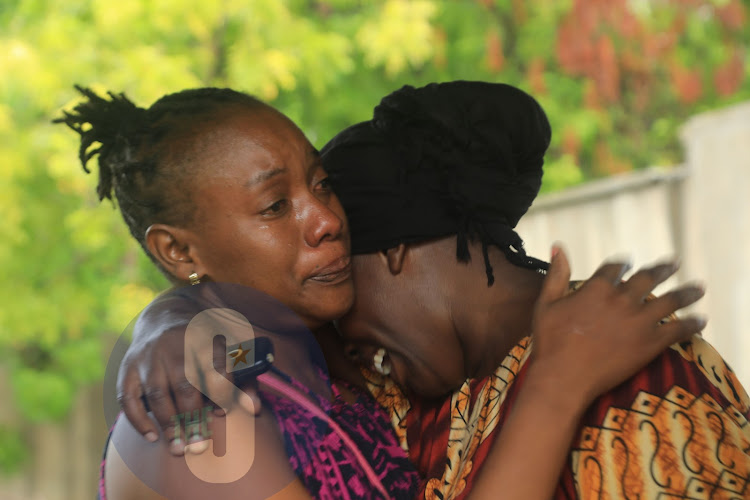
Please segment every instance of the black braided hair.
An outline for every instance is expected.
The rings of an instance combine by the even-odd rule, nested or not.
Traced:
[[[178,141],[193,136],[210,124],[212,119],[230,106],[265,107],[263,102],[252,96],[229,89],[219,88],[189,89],[163,96],[147,109],[138,107],[123,94],[107,93],[108,97],[101,97],[88,88],[74,86],[86,99],[52,122],[65,124],[81,136],[79,158],[86,173],[90,173],[88,161],[98,154],[99,176],[97,191],[100,201],[106,198],[117,204],[131,234],[160,269],[164,270],[148,250],[145,238],[147,228],[156,222],[183,225],[191,222],[194,206],[182,183],[194,165],[194,155]]]
[[[551,139],[551,128],[545,112],[535,99],[520,89],[501,83],[454,81],[432,84],[419,88],[407,85],[383,98],[373,111],[372,119],[354,125],[339,133],[321,149],[322,161],[349,221],[352,255],[364,254],[406,243],[417,243],[456,234],[456,257],[462,263],[470,259],[469,242],[481,242],[488,286],[495,282],[489,255],[491,245],[499,248],[511,264],[545,273],[549,264],[526,254],[521,237],[513,230],[535,198],[541,185],[544,157]]]

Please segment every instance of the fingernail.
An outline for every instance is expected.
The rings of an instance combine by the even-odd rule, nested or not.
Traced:
[[[170,445],[170,453],[174,455],[183,455],[185,450],[185,446],[180,438],[178,438],[171,441],[169,447]]]
[[[696,301],[704,296],[706,291],[704,284],[700,283],[694,283],[690,285],[689,294],[689,300]]]
[[[555,259],[555,257],[559,254],[560,250],[560,247],[556,244],[554,244],[551,249],[551,261]]]
[[[703,329],[704,329],[707,324],[708,320],[707,317],[703,316],[698,316],[696,319],[698,329],[702,330]]]
[[[146,440],[153,443],[154,442],[158,440],[158,436],[155,432],[151,431],[148,431],[144,436]]]
[[[209,443],[207,439],[203,439],[205,440],[195,442],[188,444],[185,448],[185,453],[197,454],[201,454],[205,452],[209,447]]]

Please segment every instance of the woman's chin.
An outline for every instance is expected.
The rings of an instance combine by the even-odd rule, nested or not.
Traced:
[[[337,320],[350,310],[354,301],[354,287],[351,279],[334,285],[328,285],[324,287],[320,287],[315,291],[314,300],[314,306],[307,312],[306,316],[312,320],[317,326]]]

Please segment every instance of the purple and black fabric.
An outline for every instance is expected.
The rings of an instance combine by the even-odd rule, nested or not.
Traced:
[[[364,469],[360,465],[352,451],[326,421],[312,414],[294,401],[283,396],[261,389],[260,394],[266,408],[271,408],[282,434],[291,467],[313,498],[324,500],[381,500],[382,496],[370,482]],[[274,374],[318,403],[328,416],[351,438],[393,500],[412,500],[420,489],[420,479],[414,466],[398,443],[386,412],[372,398],[353,387],[348,387],[359,396],[354,404],[345,403],[335,384],[331,386],[334,397],[332,401],[326,400],[297,381],[277,370],[273,370]],[[98,500],[106,500],[105,466],[106,460],[104,456],[100,469]],[[322,370],[321,377],[327,377]]]

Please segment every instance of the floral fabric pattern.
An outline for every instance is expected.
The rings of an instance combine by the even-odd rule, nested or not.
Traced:
[[[750,498],[750,399],[731,369],[709,344],[696,334],[689,342],[673,345],[634,377],[597,399],[584,415],[579,433],[571,449],[554,498],[563,499],[657,499]],[[429,404],[407,400],[392,382],[373,372],[365,372],[372,393],[389,414],[401,441],[425,481],[419,494],[420,499],[460,500],[466,497],[523,384],[526,364],[532,349],[532,340],[527,337],[516,346],[492,375],[480,380],[468,380],[446,400]],[[554,426],[554,416],[550,416],[550,424]]]

